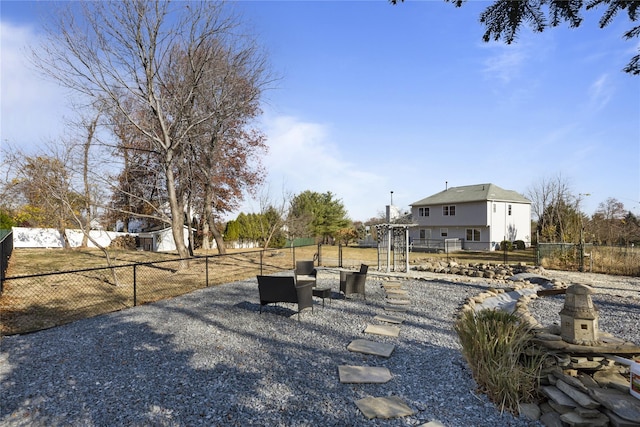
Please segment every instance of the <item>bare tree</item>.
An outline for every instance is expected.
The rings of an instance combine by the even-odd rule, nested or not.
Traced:
[[[86,138],[83,144],[82,151],[82,172],[84,209],[86,218],[83,230],[83,237],[82,246],[86,248],[90,236],[90,232],[95,211],[93,200],[93,193],[91,189],[91,183],[89,178],[90,162],[90,152],[95,136],[101,113],[97,112],[92,119],[85,123],[86,134]]]
[[[229,41],[240,36],[238,19],[228,13],[223,3],[206,1],[173,3],[166,1],[147,2],[128,0],[115,2],[92,2],[72,3],[60,13],[55,25],[48,29],[48,43],[33,53],[35,64],[43,71],[64,85],[92,99],[106,100],[109,111],[119,114],[145,139],[149,141],[158,157],[163,171],[174,239],[180,258],[186,258],[190,255],[184,242],[185,184],[177,176],[183,165],[181,161],[188,145],[194,142],[194,129],[203,126],[213,126],[218,111],[199,107],[203,102],[203,96],[212,96],[201,88],[207,76],[216,71],[217,45],[230,46]]]
[[[567,237],[567,224],[570,220],[575,198],[571,192],[569,182],[559,173],[555,178],[544,178],[527,189],[526,194],[529,199],[532,203],[532,211],[537,222],[537,226],[539,235],[543,240],[553,241],[558,240],[564,241]]]
[[[600,203],[596,211],[592,216],[591,221],[591,228],[596,239],[599,242],[611,245],[625,241],[624,231],[625,221],[628,211],[624,208],[624,204],[618,200],[610,197],[605,201]]]
[[[265,188],[259,197],[260,209],[259,221],[260,231],[264,249],[268,248],[272,240],[278,233],[282,233],[284,228],[293,197],[292,193],[283,190],[281,199],[278,202],[273,200],[269,193],[269,189]]]

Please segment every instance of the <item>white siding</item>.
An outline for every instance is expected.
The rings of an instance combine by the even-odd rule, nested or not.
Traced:
[[[511,241],[522,240],[528,243],[530,242],[531,228],[530,220],[531,214],[531,209],[529,204],[516,203],[512,202],[496,202],[490,202],[491,241],[497,244],[506,239]],[[511,215],[509,215],[509,206],[511,206]],[[493,204],[496,208],[494,213]]]

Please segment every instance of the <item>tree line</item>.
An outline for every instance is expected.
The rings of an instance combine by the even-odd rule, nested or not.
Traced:
[[[361,222],[352,222],[348,217],[346,209],[341,200],[335,198],[334,194],[330,192],[321,193],[306,190],[290,198],[285,198],[284,202],[277,207],[275,203],[266,203],[259,213],[240,213],[236,219],[227,221],[224,236],[226,241],[250,241],[257,242],[266,247],[283,247],[287,242],[292,242],[297,239],[311,240],[315,243],[333,244],[338,243],[348,244],[358,238],[364,237],[364,229]]]
[[[591,197],[591,193],[574,193],[566,179],[560,175],[554,178],[544,178],[530,187],[526,193],[532,204],[532,212],[534,219],[533,228],[537,241],[544,242],[591,243],[601,245],[640,245],[640,217],[629,210],[625,209],[624,203],[612,197],[600,202],[596,210],[591,216],[583,213],[580,206],[586,197]],[[633,203],[640,205],[640,200]]]

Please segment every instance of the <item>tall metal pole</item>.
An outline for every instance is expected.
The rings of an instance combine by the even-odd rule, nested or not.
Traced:
[[[406,259],[405,266],[405,272],[409,274],[409,253],[410,255],[409,248],[409,226],[405,227],[405,261]]]
[[[386,272],[390,272],[391,254],[391,241],[392,237],[391,233],[391,227],[387,225],[387,268]]]

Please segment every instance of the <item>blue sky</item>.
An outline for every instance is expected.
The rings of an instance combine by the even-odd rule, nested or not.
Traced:
[[[234,3],[269,54],[272,70],[282,77],[275,88],[266,93],[261,127],[268,137],[269,153],[264,159],[271,198],[307,190],[332,193],[343,202],[353,220],[366,220],[383,212],[393,190],[393,203],[406,210],[411,203],[452,186],[489,183],[523,193],[544,179],[564,178],[574,193],[591,193],[580,204],[589,215],[608,197],[616,198],[635,214],[640,216],[640,79],[621,72],[638,47],[638,40],[626,41],[621,36],[631,25],[623,14],[603,31],[596,25],[602,11],[584,13],[585,21],[579,29],[568,29],[566,24],[537,35],[523,28],[516,44],[484,43],[478,15],[491,2],[471,1],[459,9],[443,1],[411,1],[395,6],[383,1],[267,1]],[[2,2],[1,6],[1,142],[32,149],[62,134],[62,115],[70,115],[63,90],[37,77],[24,60],[26,46],[39,42],[42,9],[46,20],[47,3]],[[260,210],[257,202],[248,199],[242,208],[245,212]]]

